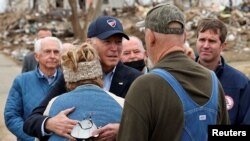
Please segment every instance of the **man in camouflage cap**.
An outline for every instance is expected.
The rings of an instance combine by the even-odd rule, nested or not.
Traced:
[[[142,76],[135,80],[131,86],[126,96],[122,119],[117,139],[119,141],[163,141],[167,140],[172,141],[183,140],[187,141],[193,138],[196,140],[207,140],[207,124],[228,124],[229,122],[228,114],[226,110],[224,97],[222,88],[214,74],[190,59],[184,54],[184,44],[186,39],[184,22],[185,24],[184,15],[176,6],[168,4],[161,4],[151,9],[148,13],[144,22],[145,30],[145,36],[146,48],[148,55],[154,66],[153,70],[149,73]],[[169,81],[165,76],[171,77],[170,81],[176,81],[169,83]],[[188,134],[184,128],[189,130],[190,134]],[[180,88],[182,91],[176,89],[176,87]],[[194,119],[191,121],[188,119]]]
[[[176,7],[172,5],[168,4],[160,4],[150,10],[147,14],[145,21],[145,28],[148,28],[156,32],[166,34],[184,34],[185,20],[183,13]],[[171,25],[171,23],[174,23],[175,21],[175,25]]]

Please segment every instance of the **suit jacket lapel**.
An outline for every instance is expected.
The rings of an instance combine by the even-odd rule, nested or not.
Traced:
[[[124,74],[123,64],[120,61],[116,67],[113,78],[111,84],[110,88],[110,92],[111,92],[118,96],[122,97],[124,95],[123,93],[126,86],[127,81],[123,74]]]

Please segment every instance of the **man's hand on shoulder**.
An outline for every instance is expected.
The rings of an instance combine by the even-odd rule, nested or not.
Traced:
[[[76,120],[72,120],[67,117],[68,114],[74,111],[75,107],[67,109],[63,111],[62,111],[55,116],[48,119],[47,120],[45,124],[45,130],[51,132],[55,133],[56,134],[62,136],[71,140],[75,140],[70,134],[73,128],[78,122]]]

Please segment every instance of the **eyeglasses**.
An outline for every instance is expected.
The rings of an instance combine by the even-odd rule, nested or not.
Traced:
[[[90,138],[93,137],[92,134],[93,131],[97,129],[96,125],[95,124],[92,120],[90,116],[90,118],[82,120],[81,122],[80,120],[76,126],[75,125],[72,131],[71,132],[71,136],[77,139],[85,139],[85,140]]]
[[[91,117],[88,119],[84,120],[80,122],[78,122],[78,124],[80,127],[81,128],[84,130],[86,130],[92,128],[93,124],[93,122],[91,118]]]

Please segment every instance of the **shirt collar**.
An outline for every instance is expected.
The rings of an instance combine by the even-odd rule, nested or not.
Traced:
[[[43,73],[38,66],[39,73],[42,77],[49,78],[51,78],[56,77],[57,73],[57,68],[55,72],[52,76],[48,76]]]
[[[116,68],[116,65],[111,72],[107,73],[103,72],[104,76],[105,75],[113,74],[115,72]]]
[[[104,85],[103,86],[104,90],[105,90],[109,91],[111,84],[114,73],[116,69],[116,65],[113,70],[111,72],[107,73],[108,74],[103,73],[103,79]]]
[[[222,56],[220,56],[220,59],[216,68],[216,69],[220,67],[224,66],[224,60]],[[195,59],[195,63],[196,62],[200,64],[199,56],[198,55]]]

